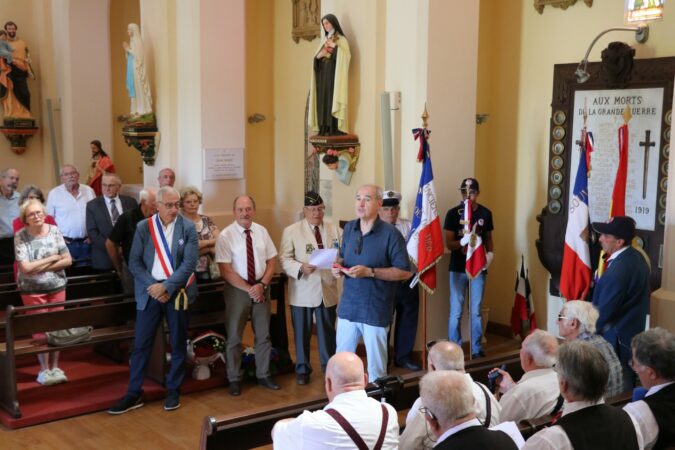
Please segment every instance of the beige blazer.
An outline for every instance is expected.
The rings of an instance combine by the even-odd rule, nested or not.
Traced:
[[[335,306],[338,302],[338,282],[329,270],[317,270],[308,276],[303,274],[300,279],[298,276],[302,263],[308,263],[310,254],[318,247],[313,230],[308,221],[304,219],[285,228],[282,235],[281,245],[279,251],[279,257],[283,270],[289,276],[289,297],[291,305],[305,307],[317,307],[323,302],[326,307]],[[331,223],[325,221],[320,227],[324,248],[339,248],[341,243],[342,231]]]

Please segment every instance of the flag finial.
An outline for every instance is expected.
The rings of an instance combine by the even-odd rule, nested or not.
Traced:
[[[624,124],[628,124],[632,117],[631,107],[628,105],[627,104],[623,112]]]
[[[424,110],[421,116],[422,120],[422,125],[424,129],[426,129],[428,125],[428,120],[429,114],[428,114],[426,102],[425,101]]]

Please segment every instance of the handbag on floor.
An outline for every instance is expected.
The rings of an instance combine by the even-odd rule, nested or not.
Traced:
[[[48,332],[46,333],[48,345],[55,346],[65,346],[85,342],[91,339],[93,327],[89,326],[85,326],[83,327],[78,327]]]

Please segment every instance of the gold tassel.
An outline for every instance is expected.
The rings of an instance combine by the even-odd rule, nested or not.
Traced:
[[[180,311],[181,309],[181,303],[183,303],[183,309],[187,311],[189,306],[188,297],[185,288],[181,288],[175,299],[175,310]]]

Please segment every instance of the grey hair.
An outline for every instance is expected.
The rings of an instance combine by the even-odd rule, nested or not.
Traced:
[[[458,419],[476,412],[474,396],[468,381],[465,375],[455,371],[442,370],[430,372],[424,375],[420,382],[420,395],[422,404],[428,408],[440,424],[448,425]]]
[[[446,370],[463,371],[465,367],[464,360],[464,354],[462,348],[454,342],[446,341],[441,341],[432,346],[429,352],[429,357],[434,366],[437,370]]]
[[[156,190],[153,188],[149,187],[145,187],[138,193],[139,203],[149,201],[151,195],[156,195]]]
[[[557,339],[550,334],[543,330],[537,329],[532,332],[523,342],[522,346],[525,351],[531,355],[536,366],[544,368],[549,368],[554,366],[556,362],[556,354],[558,347]]]
[[[180,195],[178,191],[174,188],[170,186],[163,186],[158,190],[156,194],[156,198],[158,202],[162,202],[165,196],[169,194],[173,194],[174,195],[179,199],[180,199]]]
[[[77,168],[74,165],[70,164],[63,164],[65,165],[61,166],[59,173],[60,176],[63,176],[64,171],[66,168],[70,168],[74,169],[79,175],[79,172]]]
[[[197,187],[193,186],[187,186],[180,190],[180,198],[182,202],[187,196],[192,195],[196,195],[198,199],[200,204],[201,204],[203,199],[203,195],[202,193]]]
[[[0,178],[6,178],[9,174],[10,171],[14,171],[19,172],[15,168],[9,167],[0,171]]]
[[[45,201],[44,195],[40,188],[34,184],[30,184],[25,186],[20,195],[18,204],[21,205],[27,200],[29,196],[33,195],[37,196],[40,201],[44,203]]]
[[[636,360],[641,364],[649,367],[653,369],[659,377],[671,381],[675,381],[675,335],[670,331],[660,327],[656,327],[645,331],[636,335],[632,340],[631,345]]]
[[[575,340],[562,344],[558,351],[558,361],[556,365],[556,370],[560,379],[566,381],[570,393],[587,401],[595,402],[601,399],[605,392],[609,376],[609,365],[600,351],[585,341]]]
[[[121,185],[122,183],[120,176],[115,173],[107,173],[107,172],[102,175],[102,179],[104,177],[114,178],[117,183],[117,184]]]
[[[572,300],[565,303],[563,307],[566,317],[571,319],[572,318],[577,319],[580,325],[580,331],[592,334],[596,334],[596,324],[599,317],[599,313],[596,307],[590,302],[579,300]]]

